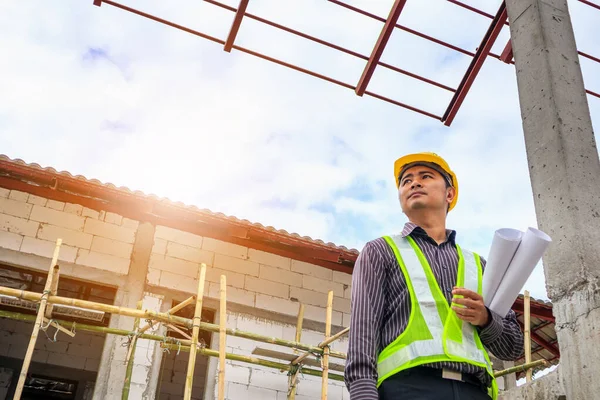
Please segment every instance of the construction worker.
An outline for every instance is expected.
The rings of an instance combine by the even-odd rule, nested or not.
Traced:
[[[444,159],[433,153],[419,153],[403,156],[395,162],[394,173],[401,206],[409,220],[400,234],[378,238],[367,243],[356,261],[352,281],[351,319],[345,379],[352,400],[397,400],[496,399],[497,386],[493,376],[488,350],[496,357],[505,360],[516,360],[523,354],[523,336],[513,311],[502,317],[485,307],[481,293],[482,274],[486,260],[456,244],[456,231],[446,229],[446,214],[455,207],[458,196],[458,179]]]

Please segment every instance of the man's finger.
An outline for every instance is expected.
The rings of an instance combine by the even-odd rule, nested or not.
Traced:
[[[473,309],[468,308],[464,308],[455,306],[452,306],[452,309],[460,316],[467,316],[474,317],[477,315],[477,311]]]
[[[458,288],[458,287],[453,289],[453,295],[459,295],[476,300],[482,300],[483,298],[479,294],[468,289],[462,288]]]
[[[453,303],[463,305],[469,308],[478,309],[483,308],[483,304],[479,301],[473,300],[469,298],[453,298]]]

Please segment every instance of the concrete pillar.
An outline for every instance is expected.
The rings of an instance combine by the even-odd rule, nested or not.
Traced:
[[[600,391],[600,347],[597,342],[600,332],[600,165],[572,27],[566,0],[506,0],[516,69],[525,141],[535,205],[539,226],[554,239],[544,259],[548,296],[552,299],[561,356],[560,369],[567,399],[596,399]]]
[[[140,223],[137,231],[132,253],[129,271],[125,284],[118,288],[115,304],[124,307],[135,308],[137,302],[143,299],[149,260],[154,240],[155,227],[149,223]],[[126,338],[115,335],[107,335],[104,346],[94,392],[93,400],[117,399],[121,397],[126,368],[125,361],[127,353],[127,347],[122,346]],[[111,315],[110,328],[133,330],[134,318],[125,316]]]
[[[160,373],[161,362],[162,358],[162,350],[159,342],[146,339],[138,339],[134,356],[134,363],[130,387],[129,400],[148,400],[156,398],[156,390]],[[159,311],[166,311],[161,308],[164,297],[160,295],[145,293],[142,308]],[[159,335],[166,335],[166,330],[163,325],[157,325],[158,329],[155,333]],[[147,324],[142,320],[141,325]],[[154,332],[153,330],[148,332]]]

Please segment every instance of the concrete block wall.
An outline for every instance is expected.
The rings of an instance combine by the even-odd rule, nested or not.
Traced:
[[[287,373],[283,373],[278,370],[235,361],[227,360],[225,373],[226,387],[226,399],[246,399],[283,400],[287,399],[288,382]],[[246,315],[228,314],[227,327],[240,330],[278,337],[288,340],[294,340],[296,331],[295,326],[259,319]],[[290,348],[229,336],[227,340],[227,351],[231,353],[250,356],[256,347],[290,354],[294,352]],[[305,375],[299,378],[296,400],[316,400],[321,399],[321,378]],[[334,400],[344,400],[349,399],[349,395],[343,382],[329,379],[328,398]],[[309,330],[303,330],[301,339],[302,343],[316,344],[323,340],[323,333]],[[347,352],[347,337],[332,344],[332,350]],[[330,363],[338,363],[343,365],[345,361],[330,357]],[[217,395],[217,377],[215,373],[214,391],[214,399]],[[211,364],[217,369],[218,360],[214,359]],[[284,363],[287,362],[274,358],[273,361]],[[336,371],[329,371],[333,374],[342,374]],[[218,344],[218,335],[213,342]]]
[[[161,368],[161,380],[159,390],[161,400],[179,400],[183,397],[187,370],[189,353],[181,352],[178,356],[176,351],[172,351],[164,356]],[[192,400],[200,400],[204,399],[205,386],[208,362],[208,357],[198,355],[195,367],[192,394]]]
[[[104,340],[104,335],[80,331],[76,332],[76,336],[72,338],[59,331],[55,342],[48,340],[44,332],[40,332],[38,338],[32,358],[32,362],[48,365],[50,371],[54,365],[94,372],[98,371]],[[24,322],[1,318],[0,323],[0,356],[23,360],[33,327],[33,323]],[[3,390],[8,388],[10,382],[5,379],[8,372],[4,370],[5,374],[0,374],[0,399],[5,399],[2,395]],[[51,327],[46,332],[50,338],[54,340],[55,328]]]
[[[324,323],[327,291],[334,290],[333,325],[348,326],[350,313],[351,276],[312,264],[162,226],[156,226],[153,235],[153,242],[146,240],[151,251],[146,277],[147,291],[157,286],[163,294],[165,288],[195,295],[200,262],[208,265],[204,296],[219,299],[220,274],[227,275],[227,303],[234,303],[296,318],[300,301],[305,305],[305,319]],[[138,222],[113,213],[93,210],[80,205],[55,201],[19,191],[0,188],[0,248],[51,258],[56,238],[63,238],[60,259],[67,262],[123,276],[131,275],[130,267],[133,248],[141,228]],[[243,317],[237,328],[293,340],[296,328],[265,320],[259,321],[249,316],[247,321]],[[288,384],[285,374],[253,367],[252,372],[257,371],[256,380],[246,383],[250,390],[267,390],[284,393]],[[70,367],[98,369],[102,345],[94,347],[94,358],[82,360],[75,357]],[[174,369],[169,369],[171,378],[159,390],[175,398],[179,397],[179,378]],[[298,393],[299,400],[311,399],[310,388],[321,385],[301,383]],[[344,398],[343,383],[331,383],[330,398]],[[230,347],[241,354],[249,354],[257,344],[235,345],[235,337]],[[304,342],[316,344],[323,339],[322,333],[305,331]],[[44,348],[37,356],[41,362],[61,363]],[[145,366],[139,382],[133,382],[143,387],[143,378],[155,374]],[[233,398],[245,398],[233,395],[243,389],[236,386],[243,383],[230,381]],[[259,376],[274,373],[278,379],[266,379],[262,388]],[[199,391],[204,386],[203,374],[195,378]],[[0,355],[11,345],[0,339]],[[344,342],[334,344],[334,349],[346,352]],[[282,382],[283,387],[269,387],[271,381]],[[116,362],[116,358],[107,357],[107,361]],[[71,353],[79,347],[69,346]],[[303,380],[308,382],[313,378],[307,377]],[[212,364],[207,361],[209,371]],[[23,349],[27,342],[20,344]],[[149,392],[144,388],[144,396]]]
[[[110,212],[100,212],[75,204],[56,201],[14,190],[0,189],[0,247],[27,253],[48,257],[52,256],[56,239],[60,237],[63,241],[61,248],[59,259],[64,261],[126,275],[129,269],[130,260],[138,222]]]
[[[197,289],[197,279],[200,263],[208,264],[204,296],[219,299],[219,282],[222,274],[227,276],[227,301],[290,316],[297,316],[300,302],[305,304],[305,319],[321,322],[325,322],[327,294],[330,289],[334,292],[332,323],[338,326],[349,326],[350,311],[351,275],[258,250],[196,235],[167,227],[157,226],[148,271],[147,282],[152,285],[194,294]],[[287,375],[278,371],[238,362],[228,361],[226,369],[227,399],[286,399]],[[247,315],[229,314],[227,327],[293,340],[295,336],[296,327]],[[228,337],[228,352],[250,356],[255,347],[259,347],[284,352],[292,351],[283,347],[255,342],[234,337]],[[168,360],[164,370],[172,374],[168,379],[163,374],[161,392],[177,397],[182,389],[179,382],[185,378],[185,371],[177,371]],[[320,378],[305,376],[299,385],[297,400],[320,399]],[[347,399],[348,395],[343,383],[330,380],[329,399]],[[303,330],[302,342],[316,344],[323,340],[323,333]],[[332,349],[347,352],[347,339],[333,344]],[[218,361],[210,359],[207,368],[216,370]],[[217,388],[213,381],[211,387]],[[216,392],[208,395],[216,396]]]
[[[157,225],[147,278],[148,284],[195,294],[197,290],[197,279],[200,263],[206,263],[208,267],[206,275],[205,296],[219,299],[219,282],[222,274],[227,276],[227,301],[293,316],[297,316],[299,302],[305,303],[305,318],[324,322],[328,290],[333,290],[334,296],[332,323],[339,326],[349,326],[350,311],[351,275],[257,250]]]

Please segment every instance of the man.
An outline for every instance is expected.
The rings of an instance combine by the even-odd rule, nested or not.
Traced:
[[[486,261],[455,243],[456,231],[446,229],[446,214],[456,206],[458,194],[457,178],[445,161],[434,153],[419,153],[405,156],[396,161],[394,171],[401,206],[408,219],[401,234],[376,239],[367,243],[356,262],[353,272],[351,318],[348,355],[344,376],[352,400],[390,400],[394,399],[427,400],[472,400],[496,398],[497,390],[487,350],[502,360],[517,360],[523,353],[523,336],[513,311],[503,317],[485,307],[481,294],[481,276]]]

